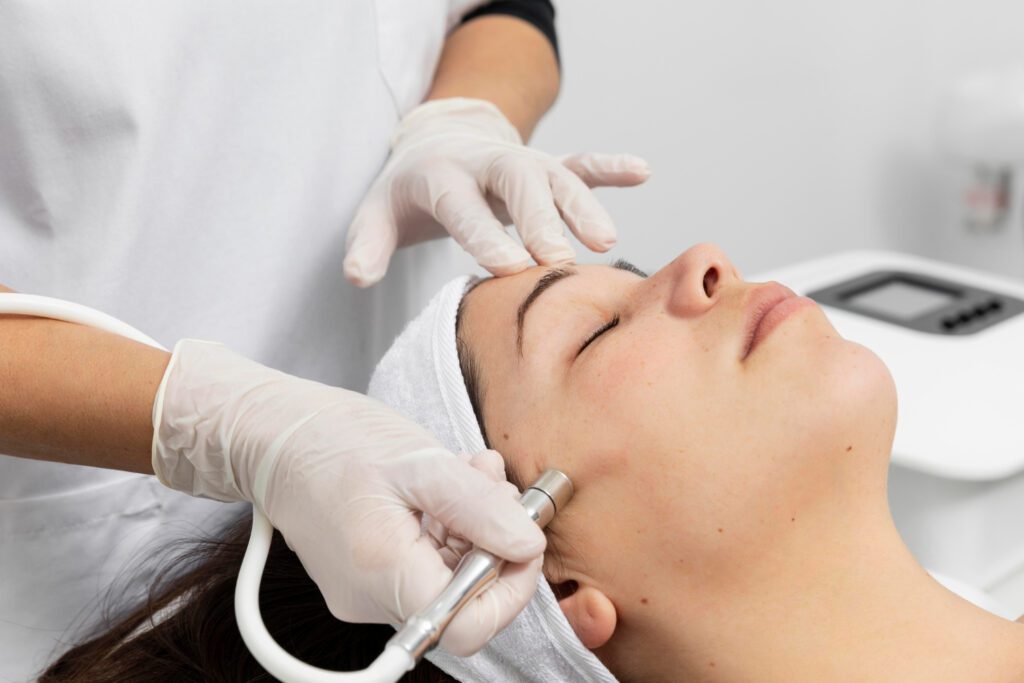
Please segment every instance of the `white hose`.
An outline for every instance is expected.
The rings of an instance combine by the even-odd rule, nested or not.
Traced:
[[[17,293],[0,292],[0,314],[10,314],[49,318],[84,325],[113,333],[162,350],[166,350],[156,341],[129,325],[109,315],[83,305],[43,296]]]
[[[336,683],[341,681],[367,683],[392,683],[415,666],[415,662],[405,650],[396,646],[388,646],[367,670],[355,672],[335,672],[314,667],[293,657],[277,644],[267,630],[260,615],[258,599],[260,581],[270,548],[273,529],[266,517],[254,509],[251,536],[239,573],[235,593],[236,618],[244,641],[260,664],[273,676],[288,683]]]
[[[270,547],[273,529],[268,519],[255,507],[252,512],[253,525],[249,542],[238,576],[235,594],[236,618],[243,641],[260,664],[271,674],[285,683],[394,683],[407,671],[412,670],[416,662],[402,647],[388,646],[369,668],[362,671],[346,672],[329,671],[312,666],[292,656],[276,643],[265,627],[259,609],[259,587]],[[22,315],[47,318],[79,324],[110,332],[162,350],[167,350],[153,339],[116,318],[79,304],[37,295],[0,292],[0,314]]]

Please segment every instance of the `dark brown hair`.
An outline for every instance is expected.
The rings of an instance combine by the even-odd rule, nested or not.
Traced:
[[[460,368],[474,414],[486,447],[490,448],[490,441],[486,429],[482,408],[482,386],[479,365],[468,344],[462,335],[462,326],[466,303],[472,290],[484,280],[476,280],[469,284],[466,291],[458,304],[455,323],[456,331],[456,344]]]
[[[44,683],[63,681],[98,683],[153,681],[237,683],[274,680],[253,657],[241,640],[235,618],[233,598],[237,575],[249,536],[251,517],[247,514],[216,540],[190,541],[159,555],[164,569],[152,586],[145,602],[107,622],[105,631],[64,653],[38,680]],[[269,633],[289,652],[312,665],[333,670],[356,670],[366,668],[382,651],[395,629],[385,624],[355,624],[338,621],[328,609],[323,597],[279,532],[275,530],[260,590],[260,608]],[[410,683],[447,683],[455,680],[425,660],[400,680]],[[162,620],[153,618],[166,606],[170,614]]]

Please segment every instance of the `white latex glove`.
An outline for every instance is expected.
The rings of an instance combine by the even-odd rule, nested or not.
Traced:
[[[392,154],[359,208],[348,230],[344,268],[347,279],[360,286],[371,286],[383,277],[395,248],[450,234],[480,265],[496,275],[514,274],[529,266],[532,258],[542,265],[574,261],[575,254],[564,233],[566,225],[585,247],[603,253],[616,243],[616,231],[609,215],[589,189],[596,186],[633,186],[649,178],[647,163],[635,156],[623,154],[579,154],[560,159],[524,146],[516,129],[492,103],[483,100],[452,98],[426,102],[413,110],[399,124],[391,140]],[[526,249],[508,235],[502,221],[511,218]]]
[[[222,500],[249,500],[279,529],[325,597],[332,614],[345,621],[401,623],[437,596],[452,576],[436,532],[421,533],[421,510],[454,533],[510,561],[499,580],[455,616],[440,645],[456,655],[471,655],[514,618],[534,594],[545,537],[520,505],[516,488],[505,480],[499,456],[491,450],[477,455],[472,465],[445,450],[431,434],[381,403],[363,395],[284,374],[247,359],[218,344],[187,339],[177,343],[154,402],[153,469],[162,483],[187,493]]]

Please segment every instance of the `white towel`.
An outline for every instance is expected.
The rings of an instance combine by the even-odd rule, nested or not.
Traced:
[[[474,454],[486,448],[471,405],[457,355],[455,321],[459,304],[472,278],[465,276],[448,283],[431,301],[420,315],[407,326],[380,362],[372,377],[368,393],[430,430],[449,449],[456,453]],[[437,648],[426,656],[429,660],[463,683],[527,682],[550,683],[558,682],[611,683],[617,679],[577,638],[563,614],[547,582],[540,576],[534,597],[522,613],[479,652],[469,658],[459,658]]]

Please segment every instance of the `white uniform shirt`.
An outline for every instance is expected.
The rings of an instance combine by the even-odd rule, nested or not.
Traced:
[[[183,336],[220,341],[253,359],[294,374],[361,391],[386,344],[440,284],[470,263],[446,240],[398,255],[384,284],[364,292],[344,282],[341,268],[346,225],[387,156],[389,137],[399,117],[421,101],[429,87],[446,33],[473,3],[442,0],[315,0],[259,2],[196,0],[78,2],[74,0],[15,0],[0,4],[0,282],[20,291],[69,299],[115,315],[169,347]],[[64,630],[89,623],[108,583],[143,543],[209,528],[230,512],[224,506],[167,491],[149,477],[0,456],[0,680],[26,680],[75,636]]]

